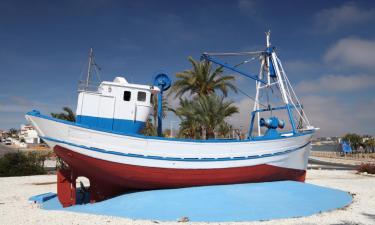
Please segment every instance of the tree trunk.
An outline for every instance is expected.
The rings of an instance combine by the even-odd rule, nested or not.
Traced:
[[[215,137],[214,129],[210,128],[207,128],[206,131],[206,139],[212,138],[216,138]]]

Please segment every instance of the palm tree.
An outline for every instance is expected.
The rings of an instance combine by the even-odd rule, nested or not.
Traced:
[[[238,108],[233,105],[233,101],[224,101],[224,96],[218,96],[215,94],[211,94],[207,96],[203,96],[198,99],[198,103],[197,114],[201,115],[202,121],[201,121],[205,128],[206,134],[206,139],[215,137],[215,129],[221,124],[225,122],[225,118],[229,117],[235,113],[238,113]]]
[[[228,88],[236,92],[237,92],[237,89],[231,82],[235,80],[234,76],[223,75],[223,70],[221,66],[215,69],[212,68],[212,63],[205,61],[196,61],[191,57],[187,58],[191,63],[193,67],[191,70],[186,70],[182,72],[177,73],[176,76],[179,79],[173,83],[170,93],[174,93],[176,97],[181,97],[183,94],[188,92],[192,95],[196,95],[201,96],[208,95],[216,91],[216,90],[220,90],[225,97],[228,93]]]
[[[153,119],[153,126],[156,127],[157,127],[158,108],[158,96],[156,95],[152,95],[153,109],[152,115]],[[163,95],[162,100],[162,118],[165,118],[168,110],[169,110],[168,104],[166,99]]]
[[[372,153],[373,151],[374,153],[375,145],[375,139],[372,137],[371,137],[367,139],[364,143],[366,150],[367,151]]]
[[[224,96],[218,96],[213,93],[207,96],[202,96],[195,98],[192,100],[180,99],[180,105],[177,109],[172,111],[182,120],[181,126],[180,133],[184,134],[193,138],[196,138],[199,133],[202,139],[215,138],[215,130],[220,124],[224,123],[226,118],[238,112],[237,107],[233,106],[233,101],[224,101]]]
[[[172,109],[171,107],[170,111],[174,112],[180,119],[182,122],[180,123],[180,127],[178,137],[197,139],[201,136],[201,132],[200,115],[196,115],[196,108],[194,101],[191,101],[185,98],[184,99],[180,98],[180,106],[176,109]]]
[[[345,135],[342,139],[350,144],[354,149],[354,150],[358,150],[361,145],[363,145],[362,141],[362,137],[360,135],[353,133],[349,133]]]
[[[181,138],[202,139],[201,138],[203,134],[202,131],[203,133],[202,127],[197,121],[190,118],[187,119],[181,122],[179,132],[177,136]]]
[[[18,134],[18,130],[14,128],[10,128],[12,129],[9,129],[8,133],[7,131],[8,136],[12,137],[16,137]]]
[[[73,122],[75,122],[76,118],[74,117],[76,117],[74,112],[73,112],[71,108],[67,107],[63,107],[63,112],[59,113],[51,113],[51,116],[58,119],[65,120]]]
[[[157,136],[157,132],[154,125],[152,124],[151,119],[148,119],[144,127],[140,132],[142,134],[146,136]]]
[[[224,138],[228,138],[226,137],[230,136],[230,133],[232,129],[232,125],[231,125],[224,121],[223,123],[219,124],[218,128],[217,129],[219,137]]]

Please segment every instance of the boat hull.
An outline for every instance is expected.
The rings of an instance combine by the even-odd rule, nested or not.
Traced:
[[[57,145],[54,149],[55,153],[65,161],[73,170],[78,171],[80,176],[85,176],[93,180],[99,180],[112,186],[118,186],[124,189],[134,189],[143,190],[152,189],[175,188],[209,185],[256,182],[260,182],[284,180],[304,181],[306,171],[302,170],[286,168],[265,164],[251,166],[211,169],[184,169],[162,168],[139,166],[125,164],[108,161],[90,157]]]
[[[99,201],[130,190],[140,190],[189,187],[194,186],[257,182],[287,180],[304,181],[305,177],[312,133],[284,136],[274,139],[222,140],[199,141],[158,138],[114,133],[90,129],[76,124],[58,120],[35,113],[30,113],[26,117],[36,128],[40,136],[68,166],[58,171],[58,194],[60,202],[65,206],[75,205],[76,201],[76,179],[80,176],[86,177],[91,181],[89,190],[91,202]]]
[[[285,180],[293,180],[302,182],[305,180],[306,170],[293,169],[264,164],[251,166],[211,169],[179,169],[138,166],[119,163],[103,160],[87,156],[60,146],[56,144],[54,151],[63,161],[69,165],[69,169],[59,170],[57,175],[58,179],[58,188],[57,186],[58,198],[64,207],[72,206],[79,202],[76,197],[76,179],[81,176],[88,177],[90,184],[89,191],[91,203],[98,202],[128,191],[140,190],[176,188],[213,185],[243,183],[262,182]]]

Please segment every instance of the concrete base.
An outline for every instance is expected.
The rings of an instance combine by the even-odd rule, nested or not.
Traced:
[[[93,204],[79,205],[63,208],[56,197],[47,201],[42,204],[42,208],[48,210],[61,210],[113,216],[126,217],[132,219],[137,219],[167,221],[176,221],[184,218],[190,221],[212,222],[269,220],[283,218],[301,217],[345,207],[351,203],[352,198],[349,193],[335,189],[327,188],[305,183],[290,181],[281,181],[277,182],[257,183],[211,186],[176,189],[158,190],[128,193],[117,197]]]

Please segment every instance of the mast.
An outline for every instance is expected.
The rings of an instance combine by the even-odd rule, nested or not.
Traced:
[[[92,60],[93,56],[93,50],[91,47],[89,53],[89,58],[88,67],[86,81],[85,86],[86,84],[86,89],[88,89],[90,80],[91,70],[92,63],[93,59]]]
[[[203,53],[201,59],[214,63],[239,74],[252,79],[256,81],[256,92],[254,101],[253,110],[251,113],[251,118],[249,132],[249,136],[251,139],[253,130],[255,124],[258,124],[257,135],[261,137],[260,120],[260,112],[271,112],[275,110],[286,110],[294,134],[304,130],[310,130],[317,129],[311,126],[300,102],[293,89],[283,68],[281,61],[278,57],[273,46],[271,45],[270,36],[270,30],[264,34],[266,34],[266,47],[265,51],[217,53]],[[255,75],[250,74],[238,68],[238,66],[247,63],[248,60],[234,66],[230,65],[226,62],[217,59],[215,56],[249,56],[251,55],[258,55],[261,63],[259,74]],[[271,106],[269,101],[269,92],[274,92],[272,86],[276,86],[281,95],[281,102],[283,106]],[[293,115],[294,114],[298,115],[306,126],[306,128],[297,128],[295,119]],[[267,106],[260,103],[261,92],[264,87],[267,97]]]
[[[266,31],[266,44],[267,52],[271,46],[270,41],[270,36],[271,34],[270,29],[267,33]],[[270,69],[269,64],[270,66],[270,61],[269,57],[266,57],[268,69],[267,76],[267,85],[270,85]]]
[[[261,83],[258,81],[256,81],[256,94],[254,104],[253,111],[255,111],[259,110],[259,90],[260,92]],[[263,57],[261,64],[260,70],[259,72],[258,79],[262,80],[263,76],[264,58]],[[258,136],[262,135],[261,134],[260,126],[259,125],[260,121],[259,112],[256,113],[257,118],[258,130]]]
[[[292,110],[289,103],[290,103],[290,101],[293,103],[292,98],[289,102],[289,97],[287,91],[285,87],[286,82],[286,78],[284,81],[283,77],[286,74],[281,74],[281,70],[280,65],[277,59],[276,53],[273,50],[270,55],[271,58],[271,62],[275,71],[277,77],[277,81],[282,97],[284,103],[287,110],[288,115],[292,128],[293,133],[296,133],[297,131],[295,125],[293,114]],[[284,83],[285,81],[285,85]]]
[[[253,111],[256,111],[260,109],[259,106],[259,94],[261,86],[261,83],[258,81],[256,81],[256,93],[255,100],[254,104]],[[269,68],[269,57],[263,57],[261,63],[261,65],[260,70],[258,75],[258,79],[261,80],[263,79],[263,73],[265,62],[266,60],[266,64]],[[257,127],[258,132],[258,136],[261,136],[260,121],[260,117],[259,112],[256,113],[258,128]],[[269,31],[267,32],[266,33],[266,46],[268,50],[270,47],[270,31]],[[270,85],[270,71],[268,67],[267,76],[267,84],[265,84],[266,86]]]

